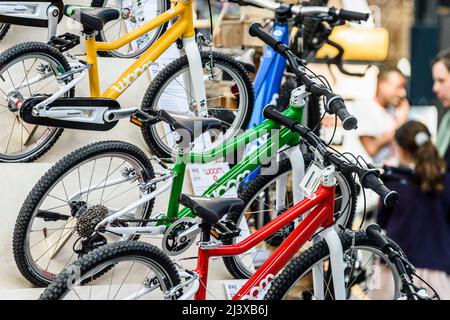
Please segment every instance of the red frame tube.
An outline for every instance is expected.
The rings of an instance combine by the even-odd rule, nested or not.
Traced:
[[[233,300],[255,298],[260,292],[273,278],[294,256],[299,250],[314,234],[320,227],[328,227],[332,225],[334,221],[334,208],[335,186],[329,187],[321,185],[317,191],[307,198],[298,203],[278,217],[239,243],[231,245],[224,245],[214,249],[205,249],[199,248],[197,268],[195,271],[200,277],[201,282],[198,290],[195,295],[195,300],[204,300],[206,297],[206,290],[208,274],[209,261],[210,257],[229,256],[243,254],[257,245],[291,222],[310,210],[313,209],[309,214],[294,230],[245,284],[234,297]]]

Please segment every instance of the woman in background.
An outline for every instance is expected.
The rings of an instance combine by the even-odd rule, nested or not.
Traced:
[[[395,135],[395,139],[399,147],[400,164],[402,168],[387,176],[385,180],[387,187],[398,192],[401,200],[395,208],[380,208],[377,217],[377,222],[386,232],[388,237],[398,243],[417,270],[417,274],[431,285],[438,293],[442,299],[450,299],[450,174],[446,174],[446,164],[436,148],[431,141],[431,136],[426,126],[416,121],[409,121],[399,128]]]
[[[439,53],[433,62],[432,67],[433,78],[434,80],[433,91],[442,104],[444,108],[450,108],[450,49],[448,49]],[[441,121],[438,132],[436,144],[440,153],[444,158],[450,169],[450,112],[447,112]]]

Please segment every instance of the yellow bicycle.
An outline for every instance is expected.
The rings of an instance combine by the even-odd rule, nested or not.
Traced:
[[[74,46],[77,42],[75,36],[67,34],[55,39],[51,44],[31,42],[21,44],[4,51],[0,56],[0,96],[0,135],[0,162],[25,162],[35,160],[51,148],[65,128],[101,131],[112,129],[120,119],[129,117],[137,113],[139,108],[122,109],[116,99],[174,43],[186,54],[167,65],[153,80],[146,92],[141,107],[143,111],[164,109],[182,117],[214,117],[222,121],[222,129],[204,133],[193,142],[193,149],[200,152],[206,152],[235,135],[241,129],[246,127],[250,119],[253,103],[253,89],[247,73],[242,65],[228,56],[211,50],[202,51],[196,41],[193,19],[192,0],[176,0],[172,8],[125,35],[111,42],[97,42],[96,37],[106,24],[119,18],[119,10],[112,8],[96,8],[65,5],[64,14],[82,24],[86,47],[86,59],[69,63],[62,52]],[[115,51],[146,34],[151,30],[171,21],[175,21],[115,82],[101,93],[99,82],[99,67],[97,53]],[[156,155],[165,158],[170,157],[179,138],[173,129],[163,124],[152,125],[135,121],[140,125],[146,142]],[[88,76],[90,86],[90,97],[76,98],[74,91],[77,84]]]

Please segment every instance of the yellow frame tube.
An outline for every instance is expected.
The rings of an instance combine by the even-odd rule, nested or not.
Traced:
[[[191,37],[195,35],[193,20],[192,4],[192,0],[187,0],[182,2],[177,2],[176,6],[161,14],[137,29],[112,42],[96,42],[94,36],[86,40],[86,48],[87,60],[92,66],[89,71],[90,91],[91,97],[100,97],[113,99],[117,99],[148,67],[180,37]],[[160,25],[163,24],[178,16],[180,16],[175,23],[136,60],[119,78],[119,79],[100,95],[97,54],[98,51],[109,51],[116,50]]]

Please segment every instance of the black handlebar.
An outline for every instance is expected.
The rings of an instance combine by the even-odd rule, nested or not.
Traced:
[[[335,114],[337,115],[342,122],[343,126],[345,130],[351,130],[357,128],[357,119],[349,113],[342,98],[338,96],[335,97],[328,101],[327,107],[330,111],[330,113]]]
[[[344,20],[351,21],[366,21],[369,19],[370,15],[369,13],[364,13],[358,12],[342,9],[340,9],[338,15],[338,17]]]
[[[331,114],[336,114],[342,122],[345,130],[357,129],[357,120],[354,116],[350,115],[346,108],[344,101],[339,95],[335,94],[321,83],[319,83],[308,76],[305,72],[301,70],[298,62],[298,58],[291,52],[290,48],[274,38],[269,34],[263,30],[261,24],[257,23],[253,23],[249,28],[249,32],[251,36],[257,37],[271,47],[285,58],[286,58],[300,82],[304,84],[311,93],[318,96],[325,96],[327,99],[327,112]]]
[[[320,138],[315,135],[312,131],[286,116],[276,109],[273,105],[269,105],[264,109],[263,114],[265,118],[272,120],[288,128],[293,131],[297,132],[323,156],[325,160],[336,166],[337,170],[347,173],[356,173],[358,176],[363,187],[374,191],[380,196],[382,201],[385,206],[390,207],[394,206],[398,202],[399,196],[397,192],[388,189],[379,178],[379,174],[378,170],[370,169],[365,169],[353,164],[351,164],[336,156],[334,153],[330,152]]]
[[[399,199],[399,195],[396,191],[389,190],[379,178],[379,171],[370,171],[364,175],[361,182],[363,187],[367,188],[372,190],[379,195],[383,203],[387,207],[393,207],[398,203]]]
[[[253,37],[257,37],[277,52],[281,54],[285,51],[283,42],[275,39],[269,34],[262,29],[262,25],[261,24],[256,22],[257,23],[252,23],[249,28],[249,34]]]

